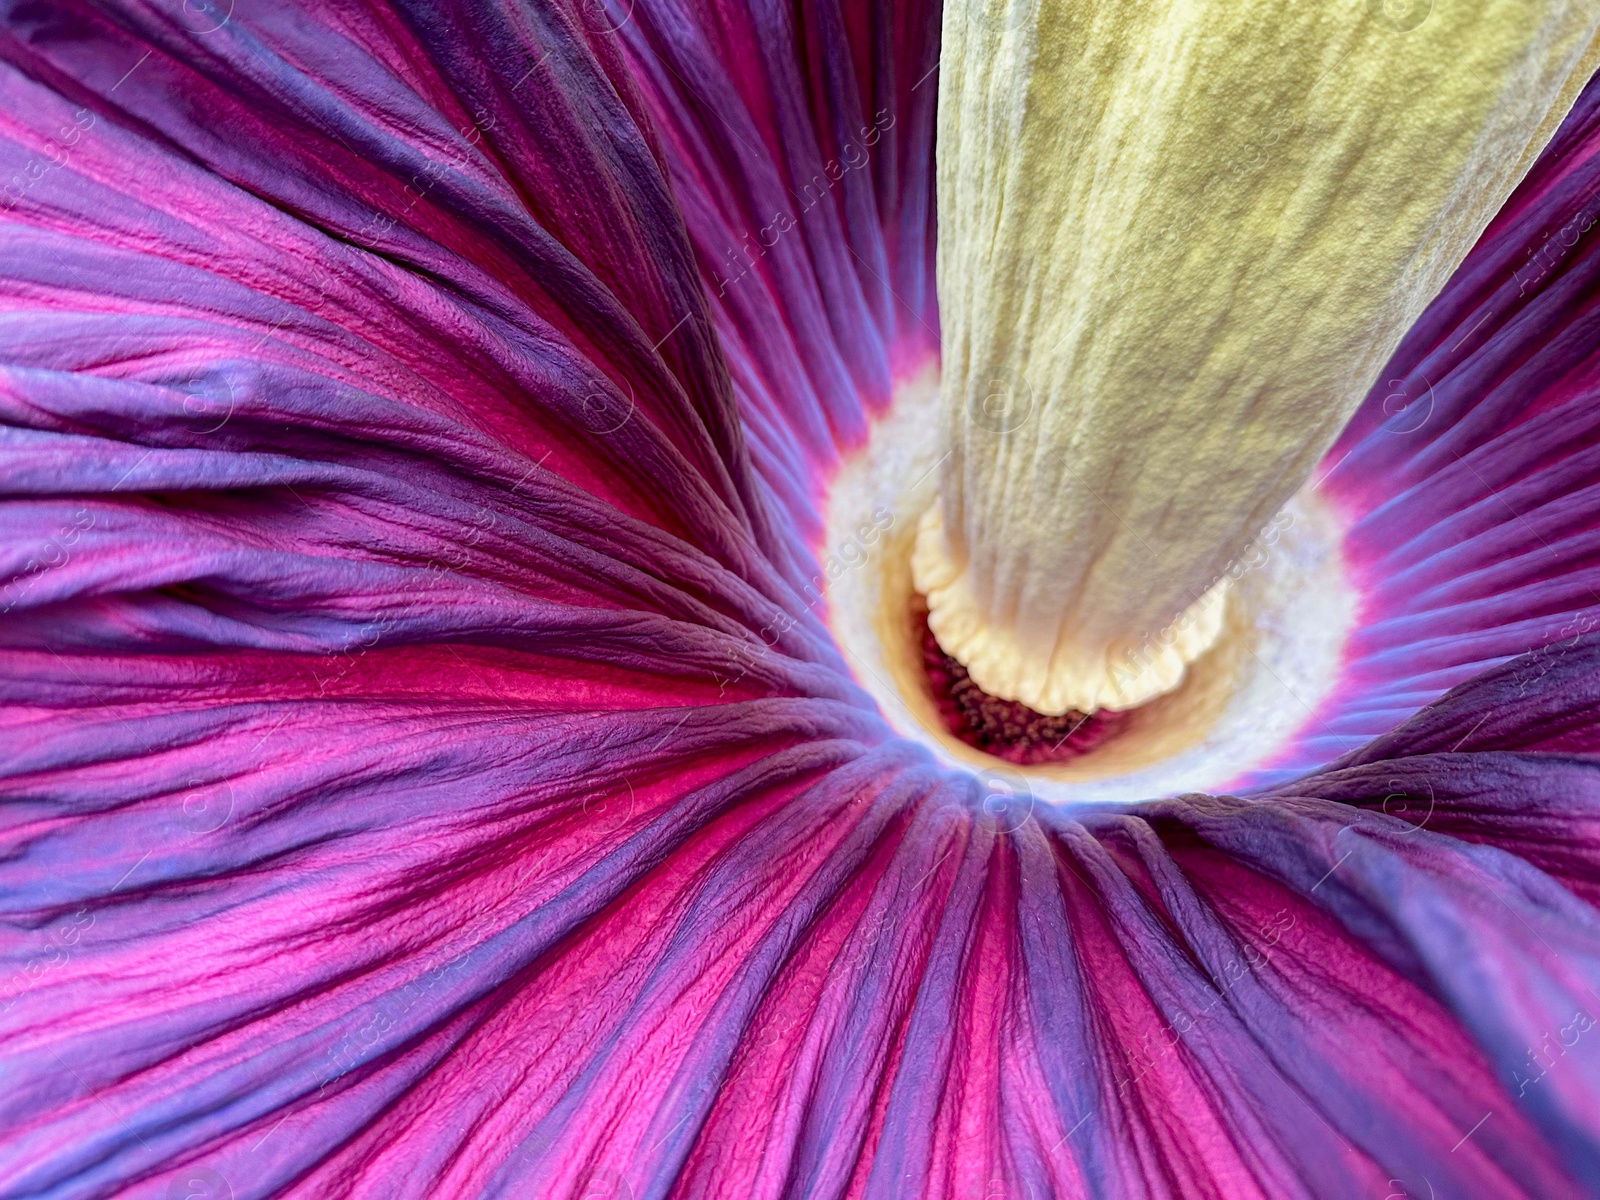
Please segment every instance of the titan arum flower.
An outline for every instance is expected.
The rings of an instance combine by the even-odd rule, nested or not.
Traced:
[[[1600,1193],[1600,239],[1600,13],[1581,3],[1174,3],[653,0],[7,3],[0,27],[3,780],[0,1197],[1438,1197],[1566,1197]]]

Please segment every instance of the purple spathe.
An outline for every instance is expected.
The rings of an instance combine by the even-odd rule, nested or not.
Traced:
[[[931,158],[936,22],[929,6],[673,4],[7,6],[0,49],[1,289],[3,818],[0,863],[0,1196],[470,1197],[1571,1196],[1600,1180],[1600,949],[1592,761],[1600,655],[1583,625],[1589,606],[1592,238],[1537,260],[1594,188],[1594,89],[1385,376],[1430,381],[1375,392],[1319,485],[1353,523],[1346,551],[1366,604],[1339,690],[1243,794],[1080,811],[992,810],[877,715],[810,602],[823,487],[902,379],[933,353]]]

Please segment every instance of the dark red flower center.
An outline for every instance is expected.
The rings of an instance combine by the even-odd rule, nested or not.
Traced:
[[[921,596],[914,596],[912,616],[932,696],[946,728],[958,739],[980,751],[1016,765],[1033,765],[1068,761],[1090,752],[1118,733],[1130,714],[1103,710],[1092,715],[1071,711],[1058,715],[1042,714],[1021,702],[1002,699],[986,692],[971,679],[965,667],[940,647],[929,626],[927,605]]]

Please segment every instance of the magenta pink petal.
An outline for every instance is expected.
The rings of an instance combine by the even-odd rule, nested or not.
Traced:
[[[1561,242],[1600,184],[1595,88],[1399,354],[1319,484],[1353,525],[1345,548],[1369,598],[1339,689],[1246,794],[1083,809],[984,806],[972,779],[891,732],[826,631],[812,585],[826,484],[900,381],[936,354],[931,193],[938,11],[927,3],[547,2],[526,4],[6,5],[0,31],[0,618],[0,1197],[467,1197],[1582,1196],[1600,1179],[1600,917],[1596,913],[1593,531],[1593,237]]]

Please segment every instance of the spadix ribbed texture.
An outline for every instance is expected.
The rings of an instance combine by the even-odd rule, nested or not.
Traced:
[[[1550,136],[1600,59],[1600,10],[1576,0],[1512,0],[1486,8],[1447,3],[1283,4],[1275,0],[1135,0],[1106,7],[1069,0],[954,0],[944,12],[939,139],[939,292],[945,333],[939,504],[923,518],[914,566],[935,636],[987,691],[1049,713],[1133,708],[1174,689],[1223,628],[1230,570],[1308,478],[1404,334],[1448,278]]]

